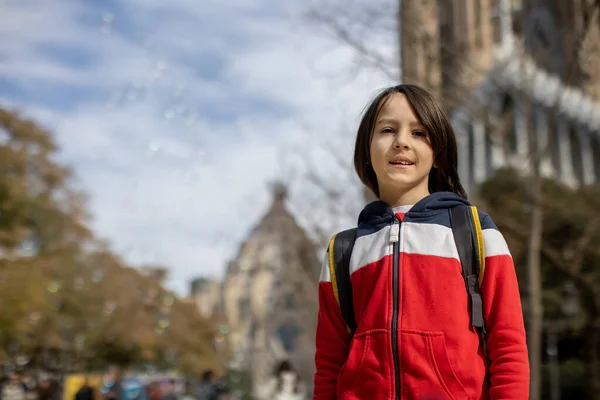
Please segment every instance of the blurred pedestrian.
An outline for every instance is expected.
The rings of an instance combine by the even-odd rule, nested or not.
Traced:
[[[256,391],[257,397],[261,400],[304,400],[306,397],[306,390],[298,374],[294,369],[289,361],[285,360],[277,364],[270,379],[261,387]]]
[[[8,378],[4,383],[2,387],[1,394],[1,400],[26,400],[25,389],[23,384],[20,379],[20,376],[15,372],[11,372],[8,377]]]

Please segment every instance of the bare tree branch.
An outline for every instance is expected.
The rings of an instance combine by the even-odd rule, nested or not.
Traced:
[[[360,55],[370,62],[375,67],[384,73],[389,79],[398,79],[392,71],[392,68],[386,60],[378,53],[369,49],[366,44],[363,43],[352,35],[350,31],[339,24],[338,20],[327,15],[314,11],[313,11],[308,14],[312,19],[324,26],[332,30],[336,37],[344,43],[354,49]]]
[[[569,263],[574,270],[574,273],[580,273],[583,262],[585,251],[589,246],[591,241],[597,233],[600,225],[600,215],[596,215],[585,227],[583,233],[573,245],[567,246],[563,254],[563,258],[565,262]]]

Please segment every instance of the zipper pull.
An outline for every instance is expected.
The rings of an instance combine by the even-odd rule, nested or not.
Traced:
[[[390,241],[391,243],[395,243],[399,241],[399,234],[400,226],[399,224],[395,222],[391,227],[390,234]]]

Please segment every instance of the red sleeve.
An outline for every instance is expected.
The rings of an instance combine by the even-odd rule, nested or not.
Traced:
[[[529,398],[529,379],[530,373],[522,309],[518,284],[512,258],[505,240],[493,223],[488,215],[482,219],[482,224],[485,247],[485,270],[481,288],[482,292],[484,317],[488,334],[487,339],[488,354],[491,362],[490,373],[490,400],[502,399],[507,400],[525,400]]]
[[[350,335],[347,330],[333,291],[329,269],[328,253],[326,253],[324,262],[322,267],[319,285],[319,303],[318,322],[316,336],[316,352],[315,357],[316,371],[314,379],[314,393],[313,400],[336,400],[336,386],[339,372],[342,366],[346,361],[348,355],[350,340]]]

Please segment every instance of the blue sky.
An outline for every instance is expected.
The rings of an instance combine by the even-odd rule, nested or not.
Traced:
[[[363,106],[374,92],[390,82],[378,71],[356,67],[355,53],[305,17],[306,12],[320,2],[261,0],[0,0],[0,105],[21,110],[54,131],[61,149],[60,160],[74,167],[79,184],[89,193],[94,232],[111,242],[113,248],[132,264],[163,264],[170,269],[169,287],[186,294],[189,280],[199,275],[220,277],[227,261],[236,254],[237,246],[270,205],[269,181],[283,178],[291,187],[290,207],[306,227],[329,211],[320,191],[304,179],[309,171],[356,197],[350,167],[353,133]],[[371,44],[382,49],[392,48],[394,37],[372,39]],[[348,163],[340,167],[333,157]]]

